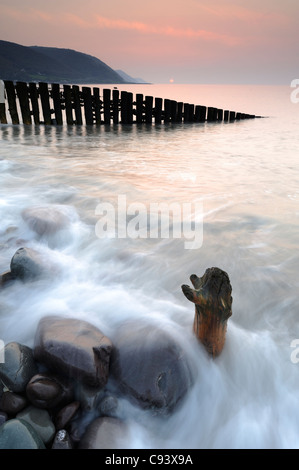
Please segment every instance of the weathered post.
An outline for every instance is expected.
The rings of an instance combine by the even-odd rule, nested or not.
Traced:
[[[122,124],[126,124],[128,123],[127,110],[127,94],[129,94],[125,91],[121,91],[121,122]]]
[[[19,124],[19,118],[16,103],[16,93],[14,83],[11,81],[4,81],[8,101],[8,105],[10,114],[12,120],[12,124]]]
[[[136,123],[142,123],[143,119],[143,94],[136,94]]]
[[[224,346],[228,319],[232,314],[232,298],[231,294],[232,290],[228,274],[217,267],[213,267],[207,269],[201,279],[194,274],[190,276],[194,289],[186,285],[181,286],[183,292],[187,299],[195,304],[195,314],[193,326],[193,331],[199,340],[213,357],[219,356]]]
[[[103,97],[104,115],[104,124],[109,125],[110,125],[111,117],[111,90],[109,89],[103,89]]]
[[[37,88],[36,83],[29,83],[29,94],[31,102],[33,116],[34,122],[37,125],[41,124],[40,123],[40,116],[39,97]]]
[[[161,98],[155,98],[155,106],[154,111],[155,123],[157,124],[161,124],[162,118],[162,111],[163,99]]]
[[[5,107],[5,88],[4,83],[1,79],[0,82],[0,123],[3,124],[7,124],[6,114]]]
[[[48,84],[40,81],[39,86],[39,92],[41,99],[42,108],[43,112],[44,124],[47,125],[52,125],[51,112],[49,100],[49,95]]]
[[[17,94],[19,100],[21,111],[23,123],[26,125],[31,125],[32,123],[30,108],[29,101],[29,94],[28,90],[27,83],[18,81],[16,84],[16,88]]]
[[[96,125],[102,124],[101,123],[101,105],[100,94],[100,90],[98,87],[94,87],[96,88],[93,88],[93,95],[92,100],[94,115]]]
[[[172,99],[170,104],[171,112],[171,122],[176,122],[177,120],[177,101],[173,100]]]
[[[177,122],[180,123],[182,122],[183,116],[183,102],[178,102],[177,105]]]
[[[129,92],[127,94],[127,118],[128,124],[132,124],[133,122],[133,93]]]
[[[69,85],[64,85],[64,103],[66,115],[67,124],[69,125],[73,125],[74,124],[73,113],[72,99],[71,92],[71,86]]]
[[[93,115],[92,102],[91,89],[92,88],[83,86],[82,89],[82,96],[84,104],[84,109],[85,119],[86,125],[92,125],[93,123]]]
[[[72,88],[72,92],[74,107],[76,120],[76,124],[78,125],[82,125],[83,123],[82,118],[81,105],[80,94],[80,90],[78,85],[73,85]]]
[[[118,124],[119,120],[119,90],[115,89],[114,88],[112,92],[112,96],[113,104],[112,102],[113,116],[113,122],[114,124]]]
[[[60,89],[60,85],[57,83],[55,83],[51,85],[51,94],[53,102],[54,108],[56,125],[62,125],[63,123],[62,113],[61,102]]]
[[[146,96],[145,99],[145,122],[150,124],[152,123],[153,111],[153,97],[151,96]]]
[[[168,123],[170,121],[171,115],[171,100],[167,99],[165,99],[164,102],[164,123]]]

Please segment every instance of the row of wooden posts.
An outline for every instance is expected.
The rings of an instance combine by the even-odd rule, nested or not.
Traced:
[[[42,82],[38,83],[32,83],[4,81],[6,98],[4,103],[0,104],[0,123],[4,124],[8,123],[6,108],[7,103],[11,124],[18,124],[22,123],[28,125],[34,124],[57,125],[72,125],[115,124],[152,123],[207,122],[229,122],[237,120],[255,118],[259,116],[187,103],[137,94],[134,99],[133,93],[119,90],[115,87],[111,89],[103,88],[101,96],[99,87],[93,87],[73,85],[50,84]]]

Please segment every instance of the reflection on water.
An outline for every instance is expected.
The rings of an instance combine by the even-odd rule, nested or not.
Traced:
[[[193,362],[198,379],[180,409],[168,419],[152,418],[124,402],[124,412],[133,415],[131,447],[200,448],[275,448],[298,447],[298,414],[299,366],[291,362],[291,341],[298,336],[298,190],[298,120],[293,113],[290,119],[278,124],[277,118],[228,124],[200,124],[69,127],[1,126],[0,171],[1,194],[0,265],[1,273],[9,269],[10,259],[19,246],[29,246],[43,252],[58,268],[53,282],[39,281],[30,285],[16,283],[1,293],[0,308],[1,338],[6,342],[15,340],[31,345],[38,320],[44,315],[53,313],[83,318],[97,325],[109,336],[120,321],[144,318],[173,330]],[[204,212],[203,245],[199,250],[185,250],[183,239],[132,239],[128,238],[100,239],[95,234],[97,204],[104,202],[115,204],[117,195],[125,195],[128,203],[137,202],[147,205],[152,202],[183,203],[201,200]],[[228,324],[227,341],[222,355],[213,362],[192,335],[194,308],[183,296],[180,286],[187,283],[192,272],[201,276],[207,267],[218,266],[229,274],[233,290],[233,314]],[[39,236],[29,228],[22,216],[23,209],[40,205],[47,206],[64,205],[71,216],[71,223],[62,234]],[[283,109],[280,100],[270,108]],[[246,100],[242,94],[240,103],[246,105]]]

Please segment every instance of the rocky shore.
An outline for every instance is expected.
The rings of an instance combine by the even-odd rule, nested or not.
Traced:
[[[193,380],[191,367],[179,344],[166,332],[146,323],[124,322],[110,339],[94,325],[84,320],[54,315],[42,317],[36,328],[33,348],[15,341],[6,344],[1,354],[3,361],[0,365],[0,449],[109,449],[126,448],[128,444],[128,423],[121,410],[120,401],[124,398],[130,401],[133,405],[152,413],[167,416],[176,408],[191,387]],[[1,275],[1,288],[8,288],[12,282],[33,282],[49,270],[40,254],[29,248],[23,247],[16,252],[11,261],[10,270]]]

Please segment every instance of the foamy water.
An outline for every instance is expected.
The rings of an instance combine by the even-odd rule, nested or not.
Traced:
[[[194,370],[196,381],[178,410],[168,418],[154,418],[123,400],[123,415],[131,418],[129,448],[297,448],[299,429],[299,365],[291,361],[291,341],[299,337],[298,265],[298,197],[299,105],[291,104],[289,87],[143,86],[122,87],[140,93],[262,115],[269,118],[220,124],[185,124],[173,125],[52,128],[4,125],[0,126],[1,145],[0,150],[0,271],[9,269],[11,257],[20,246],[29,246],[43,253],[53,273],[51,280],[41,280],[28,284],[16,283],[0,293],[0,337],[4,342],[17,341],[32,346],[35,329],[40,318],[50,313],[85,319],[97,326],[109,337],[123,320],[146,320],[174,334],[182,346]],[[203,245],[195,250],[185,249],[184,238],[98,238],[95,229],[99,217],[96,213],[97,204],[109,202],[116,207],[117,195],[125,195],[128,203],[191,203],[199,199],[203,208]],[[191,333],[195,307],[182,294],[180,285],[190,284],[189,276],[194,273],[202,277],[207,267],[217,266],[228,273],[232,285],[233,315],[229,320],[225,347],[220,357],[212,361]],[[61,210],[70,222],[61,232],[40,236],[32,231],[22,216],[23,211],[36,205]]]

